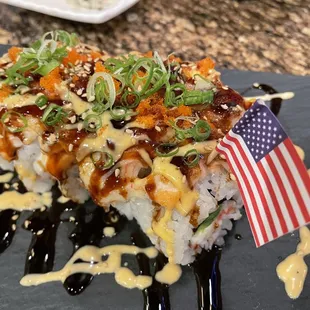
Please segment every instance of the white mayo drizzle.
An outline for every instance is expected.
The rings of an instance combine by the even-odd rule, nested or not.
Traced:
[[[303,289],[304,284],[305,280],[308,270],[308,268],[304,260],[305,256],[310,254],[310,230],[306,227],[301,227],[300,230],[300,243],[298,244],[296,252],[290,255],[283,261],[277,266],[276,271],[278,276],[285,284],[285,289],[287,293],[290,298],[295,299],[299,297]]]
[[[50,192],[40,194],[29,192],[22,194],[18,192],[14,191],[5,191],[0,196],[0,210],[12,209],[17,211],[30,210],[40,209],[45,206],[50,207],[52,203],[52,193]]]
[[[18,107],[22,107],[31,105],[35,105],[35,102],[38,97],[43,94],[32,95],[28,94],[21,95],[17,94],[13,94],[3,100],[4,101],[0,103],[0,106],[6,107],[9,110]]]
[[[100,248],[93,246],[84,246],[78,250],[61,270],[51,272],[44,274],[28,274],[21,279],[20,284],[24,286],[31,286],[54,281],[59,281],[63,283],[70,275],[78,273],[86,273],[94,275],[110,273],[114,273],[116,282],[121,285],[130,289],[135,288],[144,289],[148,287],[152,284],[152,277],[141,275],[135,276],[131,270],[125,267],[121,267],[121,263],[122,255],[125,254],[135,255],[141,253],[145,254],[150,258],[155,258],[159,252],[154,247],[144,248],[144,249],[129,245],[111,245]],[[107,260],[103,261],[102,256],[108,256]],[[75,263],[79,259],[85,262]]]
[[[279,98],[284,100],[288,100],[293,98],[295,96],[294,92],[284,92],[282,93],[270,94],[266,94],[261,96],[249,97],[244,97],[245,100],[250,100],[248,101],[259,99],[266,101],[269,101],[275,98]]]
[[[11,172],[7,172],[9,173],[6,173],[2,175],[0,175],[0,183],[5,183],[10,182],[13,177],[13,173]]]

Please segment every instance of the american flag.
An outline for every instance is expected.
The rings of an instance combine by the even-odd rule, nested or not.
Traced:
[[[304,164],[298,155],[292,142],[285,132],[277,119],[263,101],[257,100],[217,146],[217,151],[225,156],[230,167],[237,180],[256,245],[258,247],[310,222],[310,179]]]

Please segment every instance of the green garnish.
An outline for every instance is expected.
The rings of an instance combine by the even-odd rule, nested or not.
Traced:
[[[153,77],[155,64],[153,60],[149,58],[143,58],[145,57],[138,59],[134,66],[131,69],[126,76],[126,84],[135,92],[139,95],[141,96],[147,91],[149,87]],[[139,72],[144,72],[143,76],[139,76]]]
[[[44,123],[49,126],[52,126],[57,124],[62,121],[62,120],[67,114],[63,109],[62,107],[55,104],[50,104],[44,111],[42,118],[43,123]]]
[[[206,104],[209,104],[213,102],[214,94],[215,93],[211,90],[206,91],[192,90],[187,90],[183,93],[182,98],[184,105]]]
[[[110,153],[106,152],[92,152],[90,156],[93,163],[95,167],[101,170],[107,169],[114,165],[114,161],[113,157]]]
[[[176,144],[168,143],[163,143],[156,147],[155,151],[157,155],[157,156],[162,157],[171,157],[178,153],[179,149],[179,148]]]
[[[195,122],[193,127],[187,129],[183,129],[179,127],[178,128],[177,122],[171,122],[171,124],[175,131],[176,138],[179,140],[184,140],[189,138],[193,138],[195,141],[199,142],[207,140],[210,135],[211,131],[211,129],[209,125],[206,121],[202,120],[197,120],[199,121]]]
[[[193,139],[198,142],[204,141],[207,140],[210,135],[211,131],[211,129],[209,125],[206,121],[202,120],[198,120],[196,124],[192,130]]]
[[[48,98],[44,95],[39,96],[36,100],[35,103],[38,107],[43,107],[47,104],[48,100]]]
[[[78,41],[76,34],[69,34],[68,32],[61,30],[55,30],[57,31],[48,32],[43,35],[41,39],[32,44],[29,48],[24,48],[19,57],[18,61],[13,66],[6,70],[7,78],[4,82],[15,85],[24,84],[28,85],[29,77],[25,77],[24,74],[28,72],[44,76],[54,69],[59,66],[63,58],[67,56],[67,47],[76,45]]]
[[[95,132],[100,128],[102,127],[102,123],[100,115],[90,114],[89,115],[88,114],[84,120],[84,127],[86,131],[91,132]]]
[[[165,102],[164,102],[166,107],[174,107],[178,106],[182,103],[183,99],[183,95],[186,91],[186,88],[184,84],[178,83],[175,84],[171,86],[168,82],[166,85]],[[177,96],[175,92],[180,92],[179,96],[178,94]]]
[[[1,118],[1,121],[8,130],[13,133],[21,132],[27,127],[28,123],[26,117],[19,113],[14,111],[9,111],[5,113],[4,113]],[[11,121],[11,118],[16,118],[15,122],[21,124],[21,126],[11,126],[7,124],[7,123]]]
[[[195,167],[199,163],[200,155],[196,149],[192,149],[192,150],[187,151],[183,158],[183,162],[188,166],[191,168],[191,167]]]
[[[121,98],[122,105],[128,108],[133,108],[137,107],[140,102],[140,95],[132,91],[125,90]],[[128,101],[128,97],[130,96],[135,98],[134,99],[133,103],[131,103]]]
[[[199,226],[196,233],[202,232],[204,230],[211,225],[218,216],[222,208],[222,205],[219,205],[217,209],[208,216]]]

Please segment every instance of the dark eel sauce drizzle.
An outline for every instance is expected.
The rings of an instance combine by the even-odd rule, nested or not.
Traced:
[[[112,207],[109,212],[105,212],[103,208],[93,206],[89,208],[69,202],[62,204],[55,199],[60,195],[58,188],[54,188],[53,206],[44,210],[36,210],[28,218],[23,225],[24,229],[32,232],[32,239],[27,253],[25,265],[25,274],[34,273],[45,273],[53,270],[55,254],[55,245],[57,230],[60,224],[70,220],[63,218],[67,213],[73,214],[75,226],[69,237],[73,245],[73,253],[85,245],[92,245],[99,246],[103,236],[103,228],[107,226],[113,227],[118,234],[123,227],[126,220]],[[196,279],[198,303],[198,310],[222,310],[221,277],[219,266],[221,255],[221,248],[214,246],[211,251],[203,251],[191,265]],[[169,287],[154,280],[153,284],[148,288],[142,291],[144,299],[144,310],[155,310],[159,309],[170,310]],[[0,253],[2,253],[10,246],[15,234],[16,223],[21,213],[13,210],[5,210],[0,212]],[[76,274],[68,277],[64,284],[64,288],[71,295],[77,295],[84,291],[92,281],[93,276],[88,274]],[[139,266],[140,274],[151,275],[151,261],[143,254],[138,254],[136,258]],[[143,233],[140,229],[131,235],[132,242],[139,247],[147,247],[147,242]],[[243,95],[252,88],[260,89],[268,94],[274,94],[278,92],[272,87],[265,84],[257,84],[243,92]],[[282,98],[273,98],[270,107],[275,116],[280,112]],[[163,254],[159,254],[155,263],[155,272],[162,269],[168,261]],[[19,192],[25,192],[26,188],[19,182]],[[123,127],[125,123],[115,123],[114,127]],[[3,184],[0,184],[0,194],[4,189]]]

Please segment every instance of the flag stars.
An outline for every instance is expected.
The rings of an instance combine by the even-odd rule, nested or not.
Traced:
[[[282,135],[277,136],[280,138],[278,139],[282,139]]]
[[[267,116],[266,112],[264,112],[263,115],[265,118]]]

